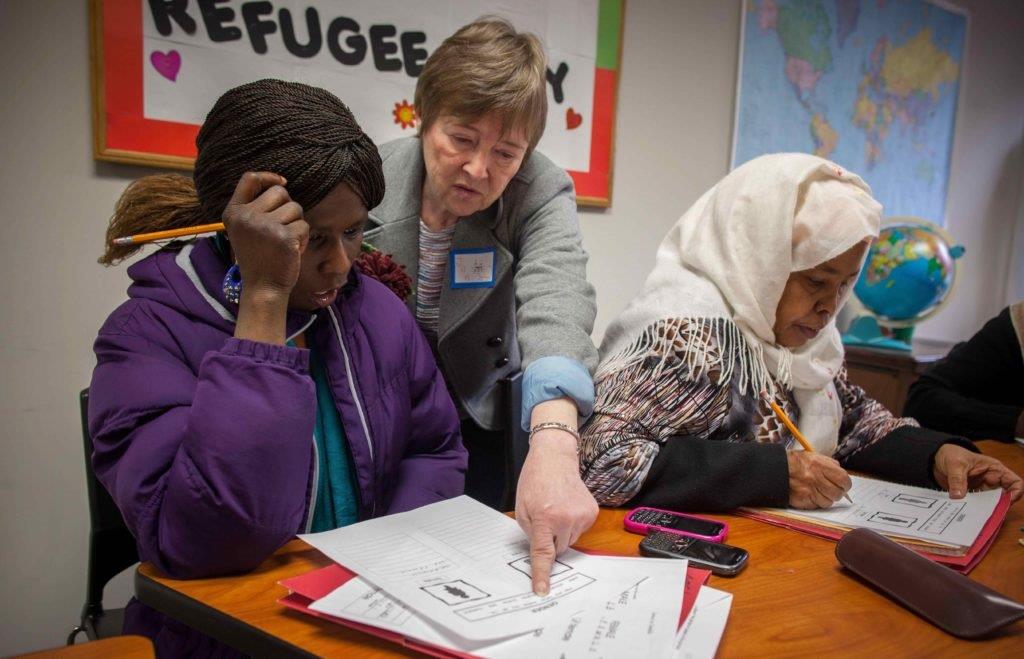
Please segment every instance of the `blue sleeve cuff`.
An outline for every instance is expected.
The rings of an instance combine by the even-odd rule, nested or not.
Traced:
[[[576,404],[581,421],[587,419],[593,412],[595,397],[593,381],[587,368],[580,362],[572,358],[561,356],[549,356],[534,361],[525,370],[522,380],[522,409],[521,424],[523,430],[529,430],[532,412],[536,405],[547,401],[565,397],[571,398]]]

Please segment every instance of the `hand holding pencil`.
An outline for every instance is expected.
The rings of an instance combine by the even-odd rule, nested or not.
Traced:
[[[768,403],[776,415],[803,448],[803,452],[788,452],[787,457],[789,468],[790,506],[805,509],[828,508],[842,497],[853,503],[847,492],[853,484],[848,474],[833,458],[816,453],[811,445],[784,411],[773,401],[769,399]]]

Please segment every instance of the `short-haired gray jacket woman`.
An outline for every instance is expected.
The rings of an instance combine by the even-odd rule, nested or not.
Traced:
[[[597,505],[579,477],[577,457],[577,421],[590,415],[594,398],[592,375],[598,355],[590,337],[596,312],[593,287],[586,280],[586,258],[579,229],[573,185],[566,172],[534,149],[543,133],[547,110],[546,59],[537,37],[518,32],[502,19],[483,19],[459,29],[429,57],[419,78],[415,98],[420,134],[381,146],[386,185],[385,201],[371,211],[366,240],[405,266],[415,289],[408,302],[433,349],[462,416],[463,438],[470,455],[466,492],[493,505],[499,504],[504,456],[501,438],[505,423],[498,381],[516,371],[523,370],[522,426],[531,431],[530,449],[519,479],[516,500],[517,519],[531,540],[535,592],[546,593],[551,561],[596,520]]]

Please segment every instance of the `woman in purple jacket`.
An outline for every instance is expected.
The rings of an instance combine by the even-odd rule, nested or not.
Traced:
[[[403,302],[382,284],[353,270],[368,213],[383,197],[384,181],[376,148],[338,98],[319,88],[265,79],[230,90],[217,101],[199,132],[194,177],[156,176],[138,180],[125,191],[112,218],[108,238],[224,219],[227,235],[168,246],[130,267],[129,299],[110,316],[98,335],[89,411],[96,474],[115,499],[137,541],[140,556],[173,577],[197,577],[250,571],[298,532],[325,530],[371,517],[410,509],[462,493],[466,460],[455,409],[428,346]],[[206,639],[134,602],[125,629],[156,637],[158,649],[177,655],[212,650]],[[100,262],[115,263],[133,250],[111,247]]]

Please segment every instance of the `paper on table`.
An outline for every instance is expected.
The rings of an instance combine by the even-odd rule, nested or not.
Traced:
[[[855,476],[851,476],[853,486],[849,493],[855,504],[840,500],[831,508],[813,511],[786,509],[785,515],[850,528],[870,528],[888,535],[932,542],[953,547],[968,547],[973,544],[998,503],[1001,491],[997,489],[970,493],[963,499],[952,500],[946,492],[898,484]]]
[[[496,659],[530,656],[592,657],[625,656],[669,657],[672,653],[681,602],[680,597],[686,574],[686,561],[666,559],[605,557],[614,569],[641,575],[633,585],[602,605],[575,612],[566,620],[526,634],[494,643],[490,641],[467,641],[422,618],[383,591],[356,577],[310,605],[311,609],[336,617],[363,623],[427,643]],[[666,606],[665,596],[670,596],[677,606]]]
[[[674,655],[675,659],[713,659],[725,628],[732,602],[733,596],[729,593],[702,585],[693,609],[679,630],[675,640]]]
[[[463,495],[401,514],[378,518],[323,533],[299,536],[331,559],[360,575],[423,617],[468,640],[500,639],[545,627],[590,607],[594,603],[612,599],[636,582],[635,574],[618,569],[605,557],[588,556],[570,549],[559,558],[552,569],[550,594],[542,599],[532,593],[528,543],[515,521]],[[671,593],[672,603],[678,607],[678,590]]]

